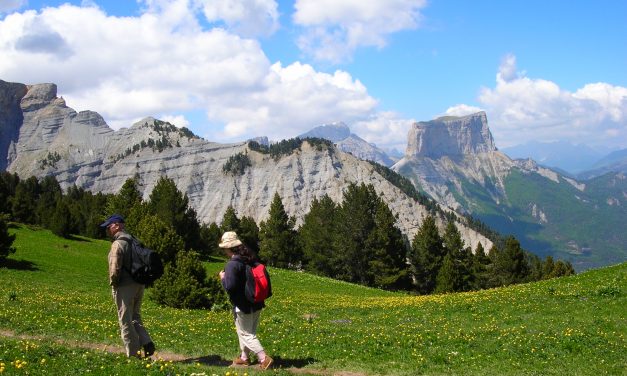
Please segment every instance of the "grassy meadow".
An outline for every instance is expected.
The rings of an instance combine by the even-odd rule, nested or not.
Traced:
[[[627,375],[627,263],[595,270],[570,277],[478,292],[427,296],[415,296],[372,289],[302,273],[270,268],[274,293],[263,313],[258,335],[267,352],[275,358],[275,369],[263,372],[252,368],[227,368],[238,349],[231,313],[163,308],[146,298],[143,307],[144,322],[157,346],[158,360],[128,359],[110,349],[121,349],[117,320],[107,281],[108,241],[79,238],[72,240],[58,238],[48,231],[19,226],[10,230],[18,235],[14,244],[18,251],[9,258],[8,267],[0,268],[0,375],[63,375],[221,375],[236,376],[261,374],[364,375],[380,374],[405,375]],[[225,262],[205,263],[210,275],[216,275]]]

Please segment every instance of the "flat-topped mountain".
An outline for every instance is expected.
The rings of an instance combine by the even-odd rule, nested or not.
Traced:
[[[418,122],[413,124],[408,135],[408,145],[405,153],[406,157],[419,157],[438,158],[444,156],[454,156],[492,152],[496,150],[491,133],[488,128],[487,117],[483,111],[479,113],[463,117],[443,117],[427,122]]]
[[[570,261],[579,269],[625,261],[627,257],[627,235],[617,227],[627,219],[627,181],[621,173],[607,176],[603,179],[580,182],[547,168],[540,166],[533,160],[514,160],[497,150],[488,126],[486,113],[480,112],[469,116],[440,118],[432,121],[415,123],[408,133],[408,145],[404,157],[391,168],[409,178],[415,186],[442,204],[477,217],[501,233],[515,235],[524,247],[542,255],[553,255]]]

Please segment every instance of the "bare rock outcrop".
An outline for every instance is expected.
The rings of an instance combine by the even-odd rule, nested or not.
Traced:
[[[166,176],[174,181],[178,188],[187,195],[202,222],[220,222],[228,206],[233,206],[239,215],[252,217],[257,223],[267,218],[274,193],[280,194],[287,212],[300,223],[309,209],[312,200],[327,194],[336,202],[342,202],[343,193],[349,184],[371,184],[398,217],[397,224],[400,230],[412,239],[428,210],[408,196],[374,170],[371,164],[333,147],[318,149],[304,142],[300,149],[278,159],[249,149],[246,142],[223,144],[207,141],[195,136],[190,132],[154,118],[146,118],[126,128],[114,132],[97,113],[89,111],[77,112],[66,106],[65,101],[56,96],[56,86],[51,84],[29,86],[21,102],[23,118],[18,137],[13,146],[15,152],[8,165],[8,171],[15,172],[24,177],[54,175],[64,188],[74,185],[96,192],[117,193],[127,179],[137,177],[146,199],[161,176]],[[253,165],[240,174],[224,173],[223,168],[228,158],[239,153],[247,153]],[[487,238],[460,224],[459,227],[466,244],[474,249],[480,241],[487,250],[493,245]]]

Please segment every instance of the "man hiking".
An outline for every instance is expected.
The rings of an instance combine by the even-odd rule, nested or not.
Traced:
[[[145,358],[155,353],[155,345],[143,325],[140,312],[145,286],[133,280],[129,272],[131,265],[131,249],[132,245],[129,240],[133,238],[124,231],[124,218],[118,214],[113,214],[99,226],[106,229],[106,233],[113,241],[108,255],[109,275],[109,283],[112,289],[112,296],[117,308],[118,318],[122,340],[128,357],[141,357],[141,348],[143,348]]]

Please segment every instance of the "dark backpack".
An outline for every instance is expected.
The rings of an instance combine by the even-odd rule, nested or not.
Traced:
[[[245,295],[247,300],[251,303],[259,303],[264,302],[264,300],[272,296],[272,293],[270,277],[264,264],[256,262],[252,264],[246,264],[246,274]]]
[[[125,240],[129,246],[131,265],[130,268],[126,267],[125,268],[135,282],[146,285],[150,285],[157,279],[163,275],[164,269],[162,261],[158,253],[150,249],[146,248],[135,238],[130,239],[125,237],[121,237],[116,240]]]

